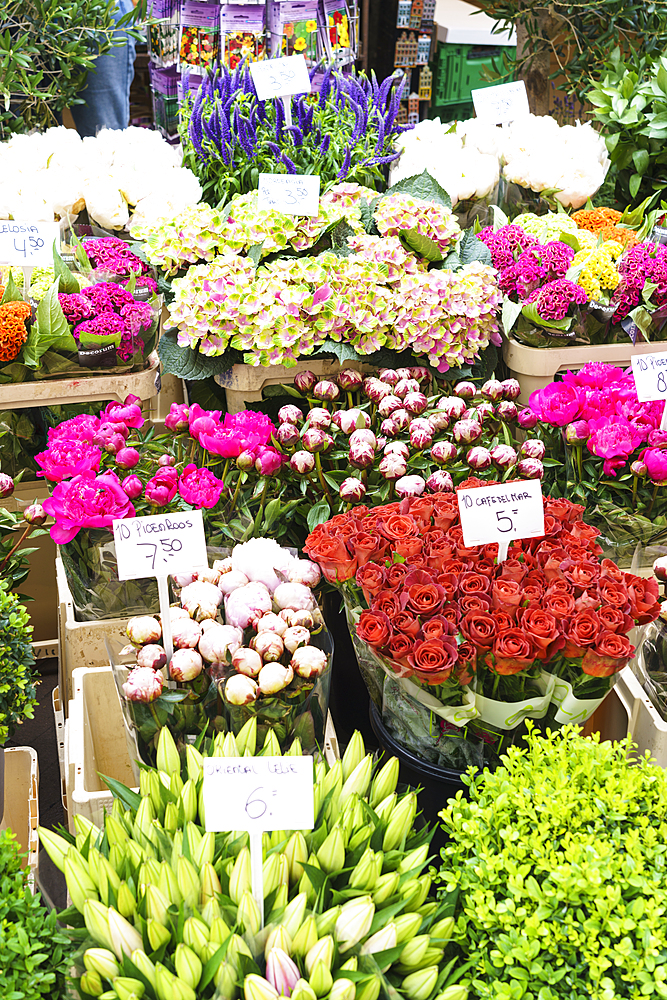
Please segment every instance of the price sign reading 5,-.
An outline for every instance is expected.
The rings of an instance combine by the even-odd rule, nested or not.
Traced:
[[[200,510],[114,520],[113,528],[119,579],[124,580],[154,577],[166,577],[175,573],[208,566],[202,515]]]
[[[502,551],[514,539],[544,536],[544,514],[541,484],[539,480],[527,480],[518,482],[467,489],[458,489],[457,494],[463,539],[466,547],[498,542]]]
[[[237,758],[211,757],[204,760],[203,792],[206,827],[208,831],[244,830],[252,834],[267,831],[289,829],[309,830],[314,826],[313,756],[293,757],[268,757]]]

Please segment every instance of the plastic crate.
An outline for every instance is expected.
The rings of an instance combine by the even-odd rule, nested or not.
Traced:
[[[272,386],[292,383],[296,374],[305,371],[311,371],[320,379],[332,378],[344,368],[369,373],[377,372],[377,367],[363,362],[360,358],[347,362],[343,365],[336,361],[314,360],[304,359],[291,368],[282,365],[266,366],[235,365],[227,371],[214,376],[215,382],[225,389],[228,413],[236,413],[242,411],[248,403],[261,402],[263,389],[268,386]]]
[[[662,718],[643,688],[639,680],[630,667],[624,667],[613,690],[627,715],[628,722],[627,730],[637,745],[640,754],[648,750],[659,766],[667,768],[667,722]]]
[[[38,789],[39,785],[37,752],[31,747],[5,748],[4,753],[5,774],[4,779],[4,812],[0,830],[11,829],[16,836],[21,851],[29,854],[23,866],[29,868],[29,882],[33,890],[38,871],[38,856],[39,846],[37,830],[39,823],[39,812]]]
[[[471,102],[471,94],[472,90],[494,85],[495,81],[486,79],[487,72],[499,68],[502,50],[499,46],[472,45],[444,43],[440,42],[432,68],[434,77],[433,90],[433,105],[438,106],[467,103]],[[516,50],[505,47],[506,54],[510,55]]]

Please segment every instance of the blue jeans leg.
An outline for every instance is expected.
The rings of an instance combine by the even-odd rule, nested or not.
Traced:
[[[94,68],[89,73],[86,85],[79,95],[86,103],[72,106],[71,112],[78,131],[81,136],[95,136],[100,128],[123,129],[129,126],[130,88],[134,74],[134,65],[136,42],[123,30],[116,32],[116,37],[125,37],[125,45],[112,49],[95,60]],[[133,8],[131,0],[118,0],[116,20]]]

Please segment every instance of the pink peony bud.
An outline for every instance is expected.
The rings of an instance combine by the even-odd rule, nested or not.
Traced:
[[[272,662],[280,660],[284,652],[284,646],[282,637],[276,632],[270,631],[260,631],[250,640],[250,645],[262,658],[264,662]]]
[[[292,615],[290,627],[301,626],[309,630],[313,630],[317,614],[307,610],[297,610],[292,613]],[[321,615],[320,617],[320,624],[321,622]]]
[[[492,463],[499,469],[506,469],[516,464],[517,460],[517,453],[513,447],[502,444],[498,444],[490,451]]]
[[[189,648],[175,649],[169,667],[169,672],[171,679],[180,682],[187,682],[196,679],[201,673],[203,669],[203,661],[201,656],[195,649]]]
[[[266,979],[275,989],[280,997],[290,997],[293,990],[300,978],[300,970],[285,951],[277,946],[270,950],[266,960]]]
[[[481,388],[481,395],[487,399],[494,400],[494,401],[503,398],[504,392],[503,384],[498,379],[490,379],[483,384]]]
[[[253,648],[243,647],[239,647],[234,653],[232,657],[232,665],[235,671],[244,675],[255,678],[259,673],[263,665],[261,654]]]
[[[420,392],[420,388],[419,384],[416,380],[409,378],[402,378],[394,387],[394,394],[403,400],[411,393],[416,393]]]
[[[354,445],[350,445],[348,457],[349,463],[352,467],[360,469],[368,468],[373,464],[375,457],[375,452],[373,447],[369,443],[361,441]]]
[[[130,701],[150,703],[159,697],[162,692],[164,682],[162,676],[150,668],[138,666],[131,671],[122,686],[126,698]]]
[[[377,446],[377,439],[373,431],[367,428],[361,428],[353,431],[349,439],[349,443],[351,447],[362,442],[369,444],[374,450]]]
[[[269,662],[263,666],[258,676],[257,683],[262,694],[267,695],[277,694],[289,685],[293,679],[294,675],[294,671],[291,665],[286,667],[278,662]]]
[[[202,635],[202,631],[201,626],[197,623],[188,617],[176,620],[172,625],[172,640],[174,649],[179,649],[196,648]]]
[[[46,521],[48,516],[42,505],[39,502],[31,505],[24,509],[23,516],[24,520],[28,523],[37,526],[41,525]]]
[[[544,468],[542,463],[539,459],[533,458],[523,458],[517,464],[516,469],[519,475],[524,478],[533,479],[542,479],[544,474]]]
[[[222,593],[226,595],[243,586],[249,582],[248,578],[240,571],[232,570],[222,575],[218,583],[218,587]]]
[[[116,433],[108,436],[105,441],[104,445],[104,449],[109,455],[114,455],[124,448],[125,440],[122,435]]]
[[[137,475],[129,475],[122,480],[121,485],[127,496],[131,499],[137,499],[143,492],[143,484]]]
[[[460,444],[471,444],[475,441],[482,435],[483,431],[482,425],[476,421],[472,420],[461,420],[455,423],[453,429],[453,435],[456,442]]]
[[[273,476],[279,471],[286,457],[275,449],[269,446],[259,446],[259,453],[256,458],[255,463],[255,469],[261,476]]]
[[[396,369],[396,373],[400,380],[412,379],[411,369],[407,367],[401,367]]]
[[[293,454],[290,459],[290,467],[292,471],[300,475],[306,475],[313,471],[315,464],[315,456],[307,451],[298,451]]]
[[[567,444],[572,445],[578,445],[586,442],[590,434],[588,422],[585,420],[578,420],[569,424],[564,428],[563,435]]]
[[[370,427],[370,418],[368,414],[357,408],[352,408],[348,410],[339,410],[334,413],[332,419],[333,424],[338,427],[341,431],[347,435],[351,434],[356,430]]]
[[[660,583],[667,583],[667,557],[663,556],[655,560],[653,566],[653,573]]]
[[[428,368],[420,366],[415,367],[411,367],[408,369],[410,378],[417,380],[421,384],[427,383],[431,381],[431,373]]]
[[[392,480],[396,480],[406,475],[407,469],[406,463],[400,455],[393,453],[389,453],[383,457],[379,464],[378,471],[385,479]]]
[[[175,457],[169,454],[165,453],[160,456],[157,461],[157,465],[164,468],[169,467],[173,467],[176,465],[176,461]]]
[[[183,608],[175,606],[171,606],[169,609],[169,616],[171,622],[182,619],[188,619],[189,617],[187,611]],[[188,583],[192,582],[192,578],[186,581]],[[162,620],[162,616],[159,615],[160,621]],[[176,577],[173,577],[174,581],[176,582]],[[204,623],[202,623],[202,630],[204,626]],[[178,583],[176,583],[177,587]]]
[[[272,612],[268,612],[259,619],[256,626],[257,632],[264,631],[273,631],[282,637],[287,629],[287,623],[278,615]]]
[[[147,667],[156,671],[161,669],[166,666],[167,658],[165,649],[160,644],[149,643],[138,650],[136,659],[137,663],[140,667]]]
[[[146,616],[135,616],[130,619],[126,628],[126,633],[131,642],[135,645],[142,645],[155,642],[161,638],[162,634],[161,626],[158,620],[152,616],[144,615]]]
[[[226,664],[230,662],[233,654],[242,644],[242,629],[233,626],[217,624],[205,631],[199,643],[199,653],[208,664]]]
[[[469,400],[473,399],[477,391],[476,387],[473,382],[463,381],[456,384],[454,388],[454,394],[458,397],[465,400]]]
[[[427,419],[435,434],[445,431],[449,428],[450,419],[444,411],[440,410],[436,410],[429,415]]]
[[[403,401],[403,404],[406,410],[412,415],[420,415],[428,406],[428,400],[425,394],[421,392],[413,392],[406,395]]]
[[[290,447],[296,444],[299,440],[300,436],[299,431],[296,425],[291,423],[282,423],[277,430],[276,434],[276,438],[282,447]]]
[[[470,413],[470,419],[476,419],[483,424],[487,423],[495,417],[495,411],[493,405],[488,402],[482,402],[476,407],[476,411]]]
[[[336,400],[340,395],[340,390],[338,386],[335,382],[328,380],[321,380],[313,387],[313,394],[317,399],[331,401]]]
[[[519,453],[521,458],[529,458],[541,460],[544,456],[546,448],[543,442],[538,439],[528,439],[521,445]]]
[[[354,502],[362,500],[366,494],[366,486],[360,480],[353,477],[347,477],[341,484],[339,491],[341,499],[347,502]]]
[[[406,409],[400,408],[393,412],[390,419],[392,420],[400,432],[405,429],[410,425],[411,417]]]
[[[456,458],[458,452],[456,447],[451,441],[441,441],[433,443],[430,453],[432,459],[439,464],[444,464]]]
[[[283,636],[284,648],[292,654],[298,648],[309,644],[311,637],[309,628],[299,625],[293,625],[288,628]]]
[[[309,411],[306,418],[306,426],[318,428],[322,430],[327,430],[330,426],[333,418],[327,409],[316,407]]]
[[[140,460],[140,455],[138,449],[123,447],[117,453],[115,459],[116,465],[124,469],[130,469],[136,466]]]
[[[385,447],[383,451],[384,455],[392,454],[396,454],[402,457],[406,462],[410,456],[410,451],[407,445],[403,442],[389,442]]]
[[[363,384],[363,390],[367,397],[373,402],[377,404],[386,396],[392,394],[392,387],[385,382],[377,378],[367,378]]]
[[[417,417],[411,421],[409,426],[410,442],[414,449],[421,450],[431,445],[433,438],[433,428],[427,419]]]
[[[288,579],[289,583],[297,583],[310,588],[317,586],[321,577],[321,573],[318,565],[310,560],[304,559],[296,559],[289,568]]]
[[[640,460],[637,460],[631,464],[630,469],[634,476],[642,478],[646,476],[648,472],[647,468],[646,463]]]
[[[325,449],[327,442],[327,436],[321,429],[313,427],[307,427],[302,434],[302,445],[309,453],[318,453]]]
[[[361,373],[352,369],[342,369],[336,377],[338,384],[343,391],[350,391],[358,389],[363,384],[363,377]]]
[[[229,704],[240,706],[256,701],[258,693],[258,684],[251,678],[239,673],[231,676],[227,679],[224,688],[224,697]]]
[[[457,420],[461,418],[466,409],[466,403],[463,399],[453,395],[448,397],[442,397],[437,404],[437,409],[442,410],[453,420]]]
[[[384,418],[388,417],[396,410],[403,407],[402,401],[397,396],[390,394],[381,399],[378,405],[378,412],[380,416]]]
[[[516,421],[518,414],[518,410],[515,403],[508,400],[501,400],[496,407],[496,413],[498,417],[506,423],[510,423]]]
[[[452,476],[447,472],[443,470],[436,470],[426,481],[426,486],[429,491],[434,493],[441,492],[453,492],[454,486]]]
[[[303,414],[299,407],[293,404],[286,404],[279,409],[278,414],[278,419],[281,424],[287,423],[297,425],[303,420]]]
[[[287,582],[279,585],[276,589],[273,596],[274,601],[277,607],[282,610],[288,608],[295,610],[310,610],[316,605],[310,588],[302,584]]]
[[[272,606],[271,596],[266,586],[258,582],[252,582],[235,590],[225,598],[226,620],[231,625],[243,629],[267,612],[271,610]]]
[[[186,430],[189,425],[189,407],[184,404],[180,404],[172,403],[169,412],[165,418],[165,428],[170,431],[175,432]]]
[[[218,586],[222,574],[221,573],[220,569],[216,568],[205,567],[198,570],[194,573],[194,578],[202,582],[211,583]]]
[[[534,428],[538,422],[538,418],[536,414],[529,409],[525,409],[520,411],[517,418],[517,422],[520,427],[527,430]]]
[[[286,623],[288,627],[292,626],[296,611],[289,608],[279,610],[279,617],[283,619]]]
[[[399,374],[393,369],[381,369],[378,376],[380,380],[391,386],[395,386],[400,380]]]
[[[395,484],[396,493],[401,497],[407,497],[420,496],[424,491],[426,484],[424,478],[418,475],[409,475],[398,479]]]
[[[323,673],[327,666],[327,655],[321,650],[313,646],[301,646],[294,651],[291,661],[291,665],[295,673],[300,677],[306,679],[313,679],[318,677]]]
[[[480,446],[475,446],[468,451],[466,458],[469,467],[478,471],[482,471],[490,467],[492,463],[491,453],[488,449]]]
[[[298,391],[305,394],[310,393],[318,382],[317,376],[312,371],[303,371],[295,375],[294,384]]]
[[[521,392],[521,387],[519,382],[515,379],[510,379],[502,380],[501,384],[503,393],[503,399],[510,401],[514,401],[518,399]]]
[[[254,468],[255,462],[255,455],[254,451],[248,450],[243,450],[238,456],[236,460],[236,466],[241,471],[249,471]]]
[[[393,416],[385,418],[381,423],[380,429],[385,438],[389,437],[390,438],[397,436],[400,432],[400,427],[394,423]]]

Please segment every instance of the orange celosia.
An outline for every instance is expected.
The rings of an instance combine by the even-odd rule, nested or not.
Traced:
[[[612,240],[623,244],[626,249],[632,249],[639,241],[636,233],[630,229],[609,224],[600,229],[598,235],[606,241]]]
[[[27,338],[27,333],[25,321],[31,314],[31,309],[29,304],[23,301],[16,301],[0,305],[0,362],[4,363],[13,361],[18,355]]]
[[[605,207],[601,207],[596,209],[586,210],[580,210],[572,214],[572,218],[576,223],[578,227],[594,233],[598,232],[611,224],[615,224],[621,219],[622,213],[614,209]]]

